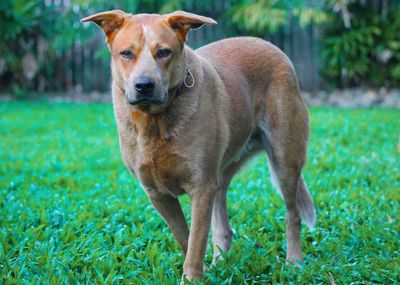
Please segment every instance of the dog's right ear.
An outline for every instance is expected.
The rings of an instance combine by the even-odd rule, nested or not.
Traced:
[[[91,16],[86,17],[82,19],[81,18],[81,23],[90,21],[95,23],[102,28],[106,35],[109,43],[123,24],[128,14],[120,10],[113,10],[111,11],[103,12],[95,14]]]

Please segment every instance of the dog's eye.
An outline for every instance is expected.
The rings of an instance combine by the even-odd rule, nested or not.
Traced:
[[[168,57],[172,54],[172,50],[168,49],[159,49],[157,52],[157,58],[164,58]]]
[[[125,59],[131,60],[133,57],[133,55],[131,51],[126,50],[121,52],[120,51],[120,56]]]

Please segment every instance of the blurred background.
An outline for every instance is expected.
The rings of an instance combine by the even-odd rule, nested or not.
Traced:
[[[374,104],[400,107],[400,96],[398,90],[400,86],[400,0],[255,0],[188,1],[176,0],[163,1],[149,0],[138,1],[112,0],[103,1],[85,0],[1,0],[0,5],[0,98],[28,98],[40,96],[53,97],[57,96],[98,100],[109,100],[110,78],[109,61],[110,57],[102,32],[96,25],[79,21],[82,17],[110,9],[119,9],[133,13],[167,13],[178,9],[208,16],[218,20],[218,25],[205,27],[190,33],[188,45],[195,48],[222,38],[243,35],[258,36],[270,41],[282,49],[293,62],[306,100],[313,104],[349,105],[361,106]]]

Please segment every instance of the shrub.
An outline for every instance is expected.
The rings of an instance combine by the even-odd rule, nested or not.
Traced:
[[[32,88],[34,84],[32,80],[38,73],[40,69],[46,60],[45,51],[47,44],[47,39],[55,34],[52,27],[57,16],[50,7],[45,7],[43,1],[39,0],[23,1],[25,0],[6,0],[0,2],[0,76],[9,80],[12,84],[12,89],[22,97],[28,88]]]
[[[344,1],[331,1],[332,13],[331,19],[325,26],[322,44],[322,58],[324,62],[322,73],[327,82],[331,82],[332,87],[348,87],[362,85],[373,87],[400,87],[400,13],[399,4],[392,1],[385,5],[383,1],[352,1],[348,4],[338,4]],[[338,21],[338,17],[343,19]]]

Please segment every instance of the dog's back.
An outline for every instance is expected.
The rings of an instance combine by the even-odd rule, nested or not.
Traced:
[[[248,80],[252,90],[256,86],[261,86],[265,92],[265,85],[273,80],[273,77],[285,75],[286,83],[297,87],[297,82],[293,65],[286,55],[277,47],[269,42],[259,38],[249,37],[236,37],[218,41],[207,45],[195,51],[196,54],[206,59],[216,67],[222,73],[228,69],[234,72],[240,72]]]
[[[274,106],[282,104],[286,105],[282,97],[290,96],[289,101],[296,101],[299,108],[305,108],[300,95],[300,91],[292,63],[282,51],[271,43],[261,39],[252,37],[237,37],[218,41],[207,45],[195,51],[197,55],[210,63],[216,70],[221,78],[227,92],[234,104],[247,109],[243,110],[256,116],[250,119],[250,123],[254,125],[261,120],[265,110],[263,104],[265,101],[269,106]],[[273,112],[276,119],[283,113],[274,108],[270,110]],[[233,110],[233,114],[238,115],[237,110]]]

